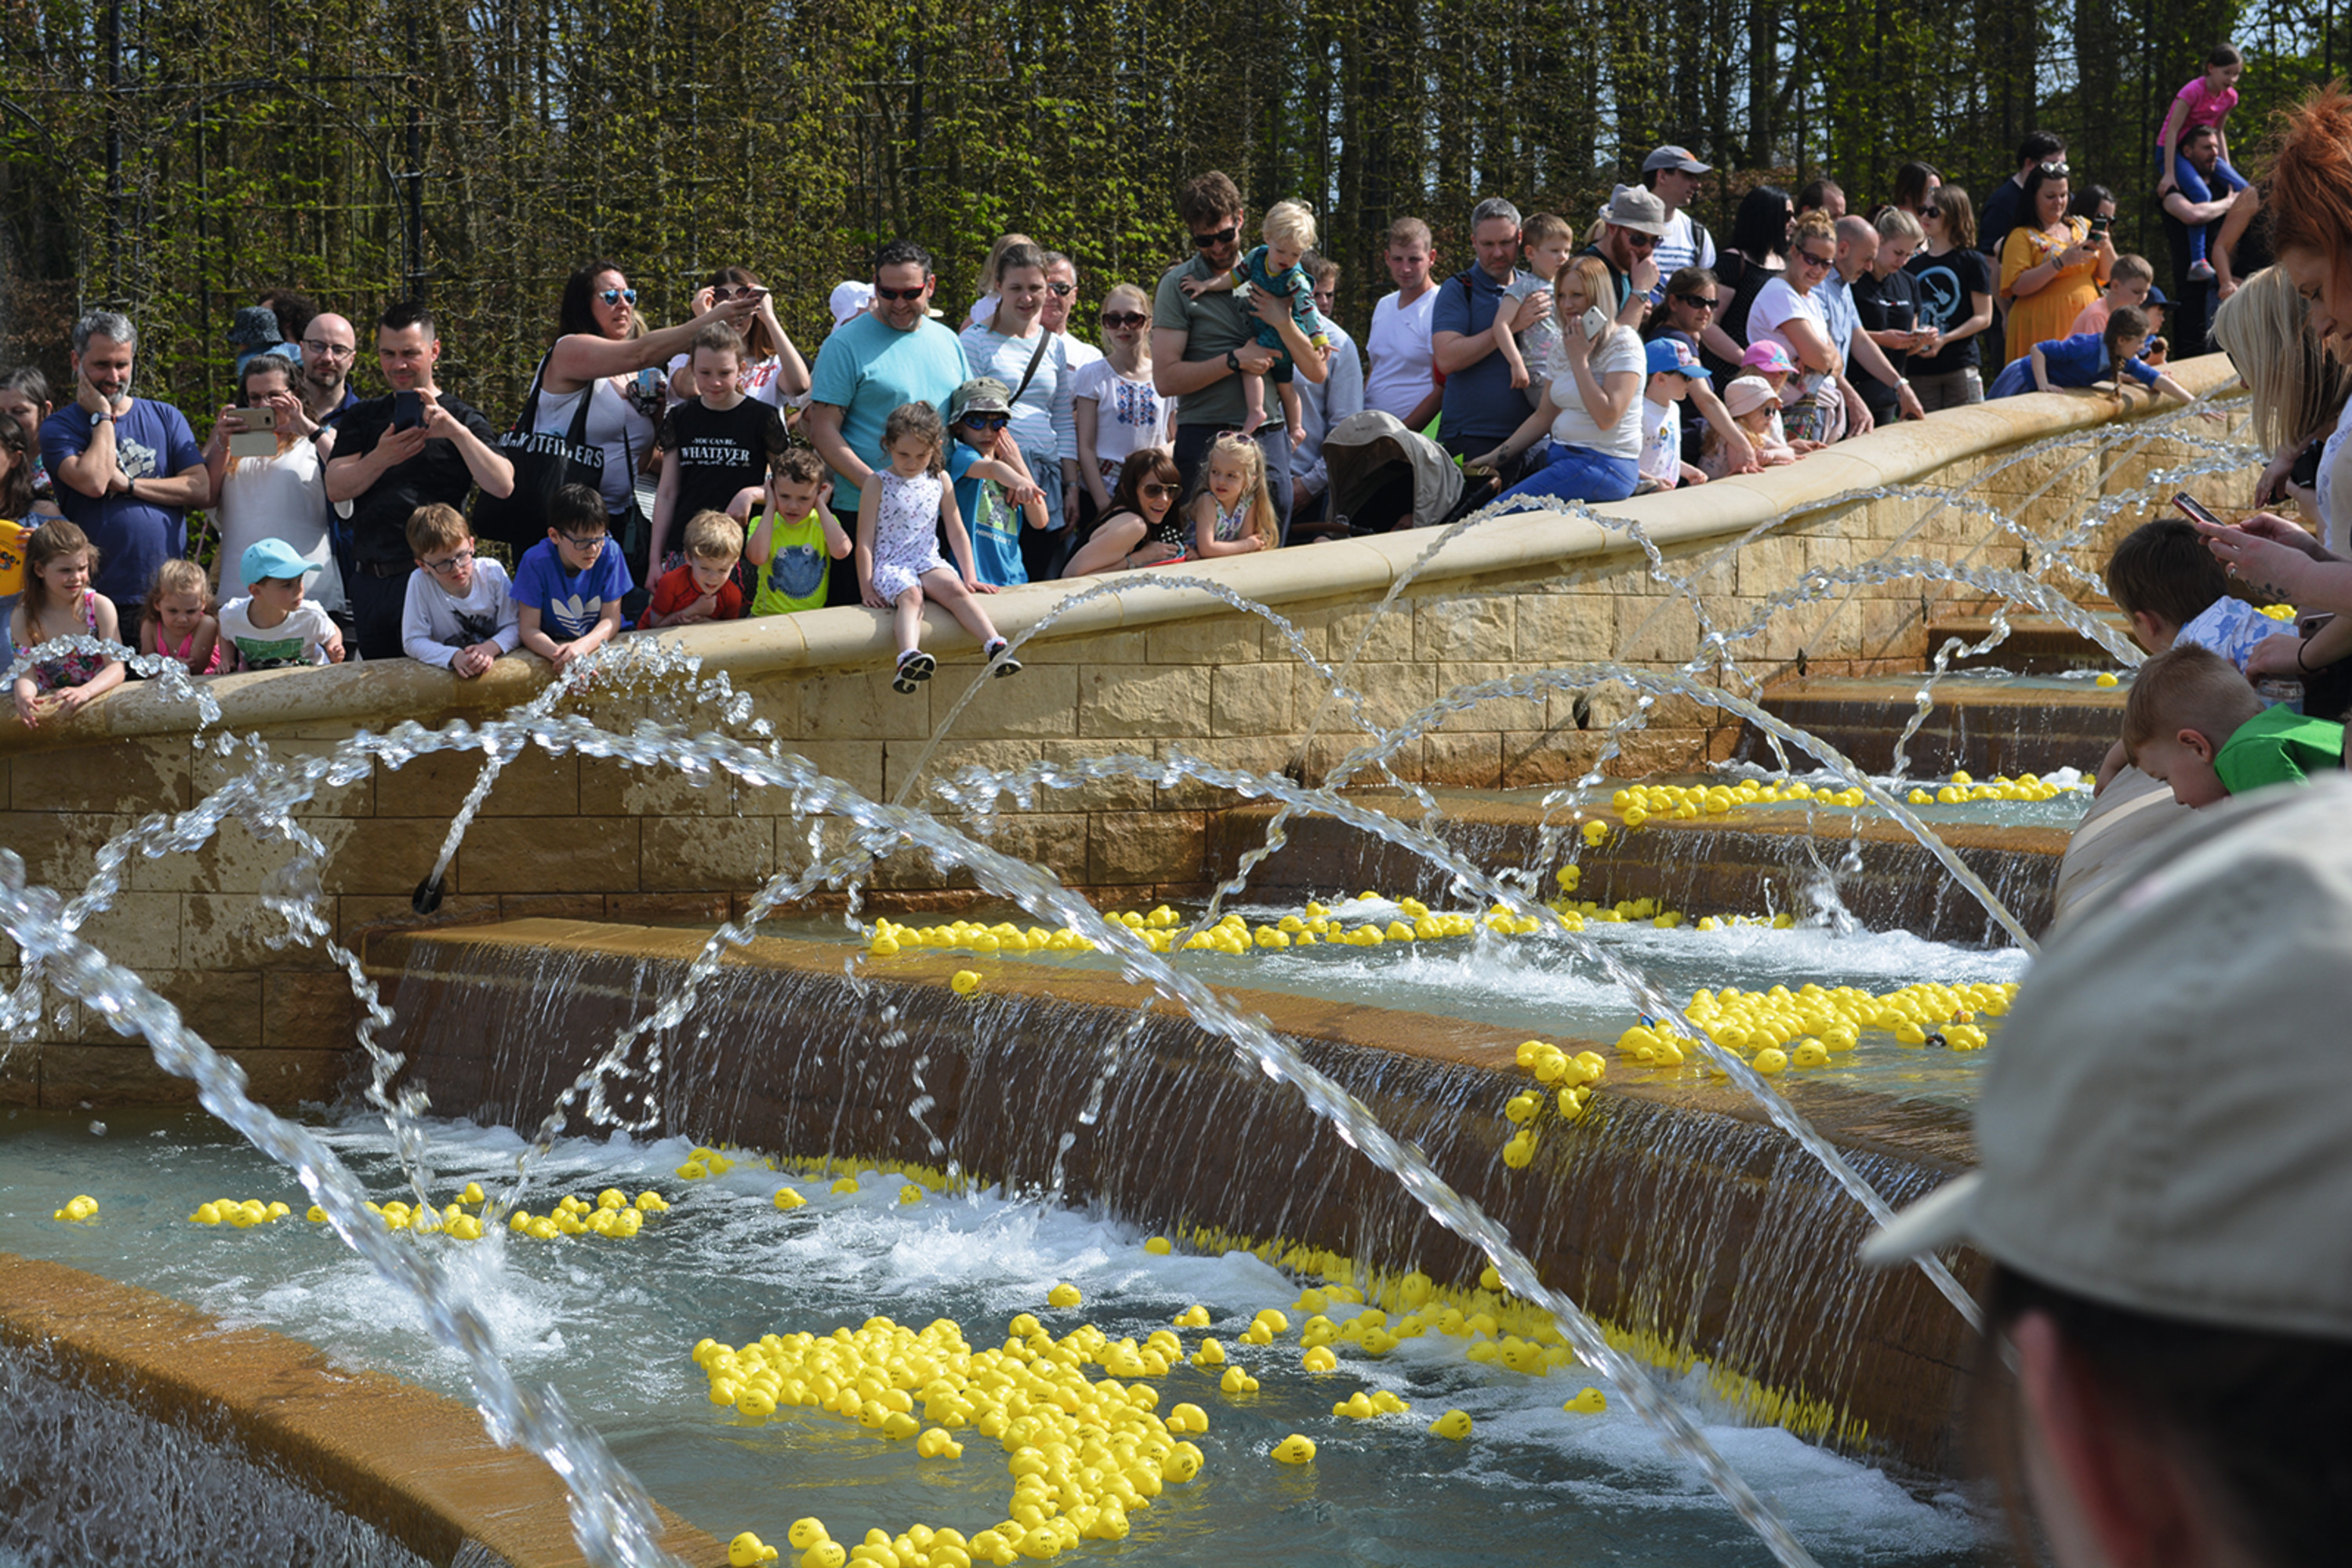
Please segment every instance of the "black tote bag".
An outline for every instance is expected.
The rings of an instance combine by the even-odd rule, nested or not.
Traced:
[[[542,359],[514,426],[498,438],[493,447],[509,460],[515,472],[512,491],[504,498],[479,495],[470,521],[477,537],[503,542],[520,553],[547,536],[551,503],[557,490],[568,484],[583,484],[600,491],[606,458],[602,447],[587,440],[586,428],[595,384],[583,388],[568,429],[561,434],[535,430],[547,361]]]

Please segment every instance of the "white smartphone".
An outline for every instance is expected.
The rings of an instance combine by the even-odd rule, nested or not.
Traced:
[[[1589,341],[1597,341],[1606,331],[1611,320],[1609,313],[1597,305],[1588,309],[1580,321],[1584,336]]]

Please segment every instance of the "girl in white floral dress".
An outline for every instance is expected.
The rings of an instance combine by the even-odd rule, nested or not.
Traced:
[[[935,672],[936,659],[919,647],[925,597],[937,601],[981,641],[996,677],[1011,675],[1022,668],[975,596],[997,591],[976,578],[971,541],[944,474],[945,427],[937,410],[929,404],[910,403],[894,410],[886,421],[882,442],[888,464],[862,487],[855,556],[864,602],[870,607],[893,609],[898,650],[892,689],[910,695]],[[952,568],[939,552],[938,538],[943,531],[956,562]]]

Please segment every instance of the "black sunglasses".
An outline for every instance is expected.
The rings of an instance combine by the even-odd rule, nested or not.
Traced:
[[[1928,205],[1921,207],[1919,216],[1923,218],[1929,217],[1937,217],[1940,218],[1943,215],[1943,210],[1939,205]]]
[[[1718,307],[1717,298],[1686,293],[1678,293],[1674,297],[1682,303],[1694,309],[1713,310]]]
[[[876,285],[875,292],[879,299],[887,300],[913,300],[921,299],[929,284],[908,289],[895,289]]]
[[[1141,326],[1150,319],[1143,312],[1106,312],[1098,318],[1104,326],[1113,328],[1129,328]]]
[[[959,422],[971,428],[982,431],[992,431],[1005,428],[1009,424],[1009,415],[1000,414],[982,414],[966,413]]]
[[[1237,238],[1240,231],[1237,224],[1208,234],[1196,233],[1192,237],[1196,247],[1203,249],[1218,247],[1231,243]]]
[[[1177,494],[1178,486],[1159,482],[1147,482],[1138,485],[1138,496],[1151,499],[1170,498]]]
[[[1066,297],[1075,293],[1076,284],[1061,282],[1053,282],[1046,286],[1049,292],[1057,297]]]

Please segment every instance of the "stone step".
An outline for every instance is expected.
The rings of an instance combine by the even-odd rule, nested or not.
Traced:
[[[1996,647],[1982,655],[1954,654],[1948,666],[1952,668],[2001,668],[2022,674],[2059,674],[2075,669],[2115,669],[2117,662],[2114,655],[2074,627],[2053,617],[2023,614],[2008,616],[2010,635]],[[1993,631],[1993,617],[1988,614],[1951,614],[1939,616],[1929,625],[1927,645],[1930,655],[1956,637],[1968,648],[1981,643]],[[2085,606],[2098,621],[2130,641],[2130,626],[2121,613],[2106,606]]]
[[[2064,766],[2093,772],[2118,734],[2128,688],[2042,681],[1992,684],[1980,679],[1947,680],[1936,687],[1934,706],[1906,750],[1906,773],[1920,777],[1940,776],[1959,769],[1983,779],[1999,773],[2047,773]],[[1768,690],[1761,704],[1772,716],[1820,738],[1873,773],[1891,770],[1895,743],[1914,710],[1924,676],[1807,677]],[[1770,750],[1752,724],[1743,731],[1738,756],[1770,766]]]

